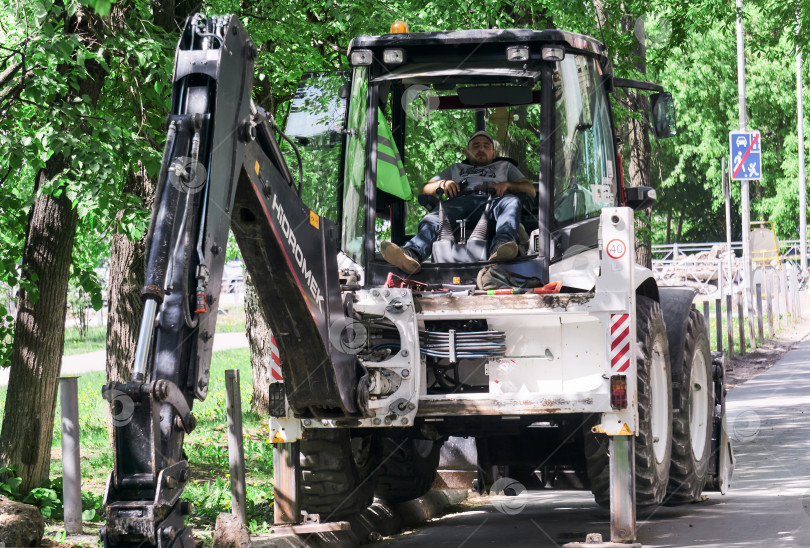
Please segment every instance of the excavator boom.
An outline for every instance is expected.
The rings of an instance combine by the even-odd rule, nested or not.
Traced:
[[[368,400],[367,377],[354,355],[342,353],[329,344],[330,326],[345,317],[338,287],[336,226],[304,206],[276,141],[267,114],[252,104],[253,65],[258,51],[236,17],[196,15],[188,21],[177,48],[167,136],[147,244],[147,268],[143,296],[145,304],[131,382],[106,384],[102,393],[112,404],[115,464],[104,495],[108,519],[101,535],[106,546],[172,545],[193,546],[193,540],[183,518],[191,509],[179,500],[190,474],[182,448],[184,437],[197,425],[191,411],[195,399],[204,400],[207,394],[211,356],[229,226],[234,230],[247,270],[252,277],[283,360],[284,386],[297,388],[285,395],[297,417],[363,416]]]

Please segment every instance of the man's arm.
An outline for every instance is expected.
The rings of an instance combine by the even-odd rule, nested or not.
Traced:
[[[502,197],[506,192],[510,192],[514,194],[521,193],[525,193],[533,198],[536,196],[536,192],[532,183],[527,178],[523,177],[514,182],[503,181],[498,183],[493,187],[496,191],[497,197]]]
[[[446,195],[450,198],[456,197],[460,190],[460,186],[455,181],[447,179],[436,179],[434,178],[424,184],[420,190],[420,194],[432,195],[435,196],[437,189],[441,188]]]

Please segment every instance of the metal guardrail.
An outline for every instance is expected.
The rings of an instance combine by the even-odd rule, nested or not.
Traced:
[[[652,252],[653,260],[672,260],[678,256],[685,254],[688,255],[711,251],[715,246],[721,246],[724,251],[727,245],[726,242],[709,242],[705,243],[688,243],[656,244],[652,245]],[[780,255],[789,259],[798,258],[800,255],[800,240],[784,240],[779,242]],[[732,241],[731,248],[737,256],[742,254],[742,241]],[[807,252],[810,256],[810,244],[808,244]]]
[[[730,277],[727,259],[725,258],[705,259],[654,260],[652,264],[653,276],[660,285],[687,285],[697,288],[701,295],[710,295],[716,293],[724,294],[724,287],[730,284],[733,285],[741,280],[742,259],[734,259]]]

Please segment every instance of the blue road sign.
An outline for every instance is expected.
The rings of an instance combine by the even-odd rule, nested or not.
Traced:
[[[730,131],[730,136],[731,180],[760,180],[762,177],[761,144],[760,135],[759,131]]]

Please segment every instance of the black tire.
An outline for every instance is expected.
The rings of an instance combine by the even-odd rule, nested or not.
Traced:
[[[671,455],[672,419],[671,378],[666,329],[659,303],[645,296],[637,296],[636,316],[637,324],[637,383],[639,422],[639,432],[635,439],[636,497],[637,507],[658,506],[663,502],[668,483]],[[610,479],[608,449],[608,437],[601,434],[592,434],[589,429],[600,420],[598,414],[585,422],[585,454],[590,487],[596,502],[603,507],[610,507]],[[663,397],[666,401],[665,410],[658,419],[664,422],[666,433],[663,440],[653,441],[652,406],[656,397]],[[653,394],[651,371],[652,367],[658,367],[660,383],[666,387],[662,394]]]
[[[375,485],[375,471],[377,467],[377,449],[374,438],[371,434],[355,435],[348,429],[309,429],[304,431],[300,447],[300,463],[302,479],[301,494],[303,511],[320,514],[321,521],[336,521],[358,514],[372,503]]]
[[[669,505],[687,504],[697,500],[703,489],[706,480],[711,451],[714,399],[712,387],[712,360],[703,315],[692,305],[687,322],[684,345],[680,408],[675,414],[673,424],[672,457],[669,482],[665,503]],[[692,430],[693,418],[704,428],[701,434],[699,426]],[[692,439],[697,436],[703,439]]]
[[[427,493],[436,477],[442,442],[414,437],[410,431],[381,437],[380,467],[375,495],[388,503],[397,503],[415,499]]]

